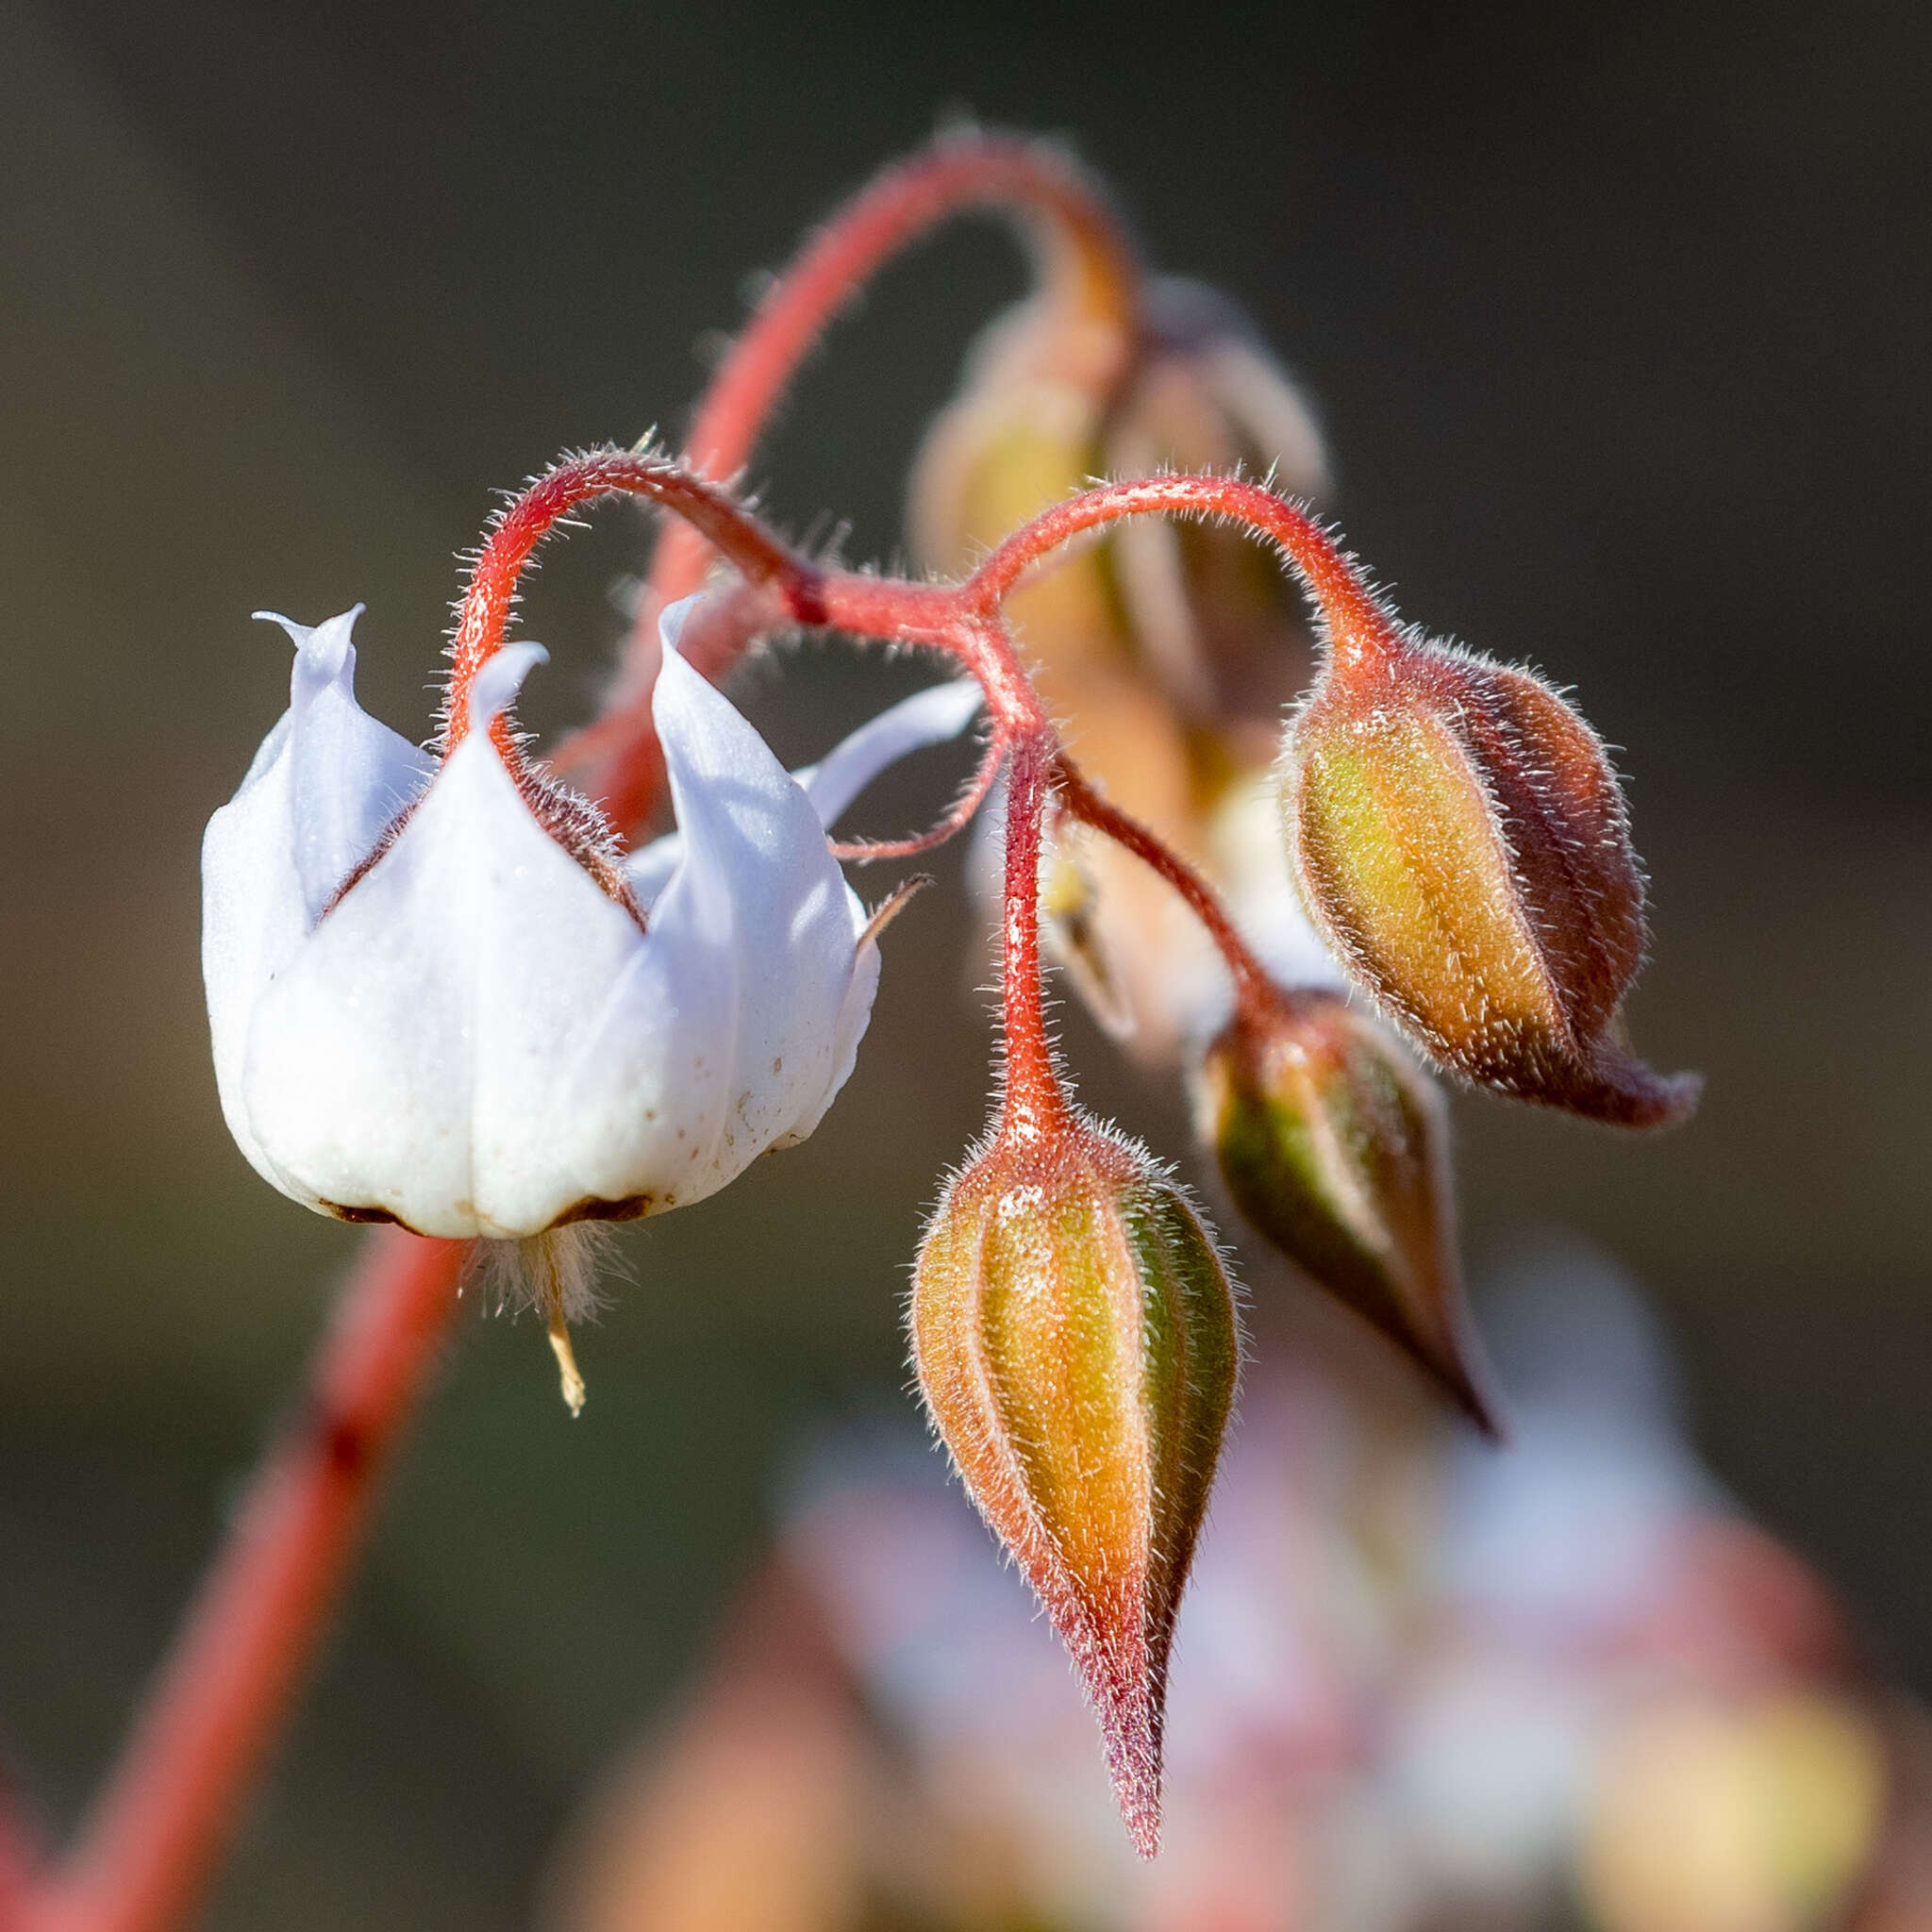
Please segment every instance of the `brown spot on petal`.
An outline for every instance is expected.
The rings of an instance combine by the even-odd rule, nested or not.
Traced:
[[[647,1216],[652,1210],[656,1198],[647,1192],[613,1200],[588,1196],[563,1211],[550,1225],[556,1227],[589,1222],[625,1222]]]
[[[342,1222],[358,1224],[385,1224],[408,1226],[397,1216],[381,1208],[351,1206],[323,1200],[318,1204],[324,1212]]]

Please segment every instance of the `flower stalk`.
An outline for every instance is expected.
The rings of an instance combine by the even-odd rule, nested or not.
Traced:
[[[530,484],[490,525],[456,613],[439,756],[492,748],[541,826],[591,874],[634,861],[622,838],[657,813],[668,771],[653,713],[664,607],[698,588],[714,556],[735,572],[691,608],[675,655],[714,684],[761,634],[816,628],[948,655],[980,686],[991,728],[978,773],[940,824],[915,839],[831,847],[839,858],[906,857],[964,827],[1007,767],[1002,952],[1004,1077],[995,1126],[949,1190],[922,1247],[913,1324],[928,1402],[975,1496],[1046,1602],[1100,1713],[1124,1818],[1143,1851],[1158,1840],[1160,1734],[1167,1650],[1232,1397],[1238,1355],[1228,1281],[1211,1239],[1183,1193],[1144,1151],[1085,1122],[1062,1080],[1046,1022],[1040,945],[1041,850],[1056,817],[1089,826],[1150,866],[1178,894],[1225,962],[1236,1007],[1215,1118],[1242,1120],[1232,1179],[1257,1226],[1290,1251],[1348,1248],[1351,1302],[1407,1346],[1477,1416],[1487,1413],[1464,1358],[1446,1211],[1438,1217],[1436,1103],[1340,1009],[1290,1005],[1201,871],[1103,796],[1069,755],[1007,627],[1007,603],[1062,545],[1132,518],[1217,518],[1275,546],[1313,603],[1330,682],[1402,681],[1410,641],[1308,510],[1240,476],[1174,474],[1099,486],[1061,500],[1006,538],[963,582],[915,582],[820,566],[777,538],[721,481],[740,469],[804,354],[840,308],[890,255],[959,208],[991,205],[1018,213],[1035,244],[1044,299],[1064,305],[1085,355],[1129,356],[1143,323],[1143,273],[1103,196],[1060,156],[1030,142],[975,137],[943,143],[885,174],[814,239],[760,306],[696,412],[688,459],[612,446],[568,457]],[[375,1231],[317,1354],[304,1407],[270,1448],[117,1767],[60,1862],[28,1873],[25,1840],[0,1816],[0,1906],[32,1932],[164,1932],[190,1908],[295,1692],[453,1313],[468,1242]],[[553,763],[602,802],[601,815],[525,755],[507,700],[534,645],[497,664],[524,568],[574,511],[617,494],[644,498],[670,512],[626,663],[603,715],[558,748]],[[1579,1065],[1607,1066],[1626,972],[1600,990],[1570,960]],[[1543,898],[1578,897],[1563,844],[1584,809],[1523,781],[1519,821],[1553,825]],[[396,848],[424,790],[308,924],[335,918]],[[1303,1158],[1306,1123],[1370,1124],[1323,1164]],[[567,1393],[582,1400],[558,1291],[544,1306]],[[1304,1080],[1307,1041],[1287,1033],[1315,1013],[1336,1067]],[[1348,960],[1400,1016],[1406,984],[1391,970],[1380,986]],[[850,936],[862,954],[906,892]],[[901,731],[901,749],[960,729],[956,723]],[[1579,753],[1577,794],[1599,774]],[[1313,1191],[1286,1213],[1283,1189]],[[772,1145],[811,1131],[803,1116]],[[1292,1079],[1269,1060],[1293,1050]]]

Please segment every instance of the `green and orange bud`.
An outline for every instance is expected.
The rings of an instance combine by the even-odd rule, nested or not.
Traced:
[[[1700,1089],[1696,1076],[1661,1077],[1629,1053],[1621,1008],[1645,954],[1644,891],[1619,782],[1594,732],[1534,675],[1441,645],[1383,638],[1341,641],[1323,679],[1293,723],[1283,756],[1282,798],[1288,839],[1307,906],[1334,951],[1391,1017],[1442,1068],[1498,1091],[1624,1126],[1663,1126],[1687,1116]]]
[[[1214,1156],[1237,1209],[1255,1229],[1321,1287],[1396,1343],[1488,1434],[1498,1434],[1468,1315],[1455,1242],[1453,1186],[1448,1167],[1446,1109],[1436,1087],[1374,1020],[1334,992],[1283,993],[1261,1010],[1242,1008],[1208,1049],[1194,1077],[1193,1095],[1198,1136]]]
[[[927,1230],[915,1270],[910,1323],[918,1374],[933,1419],[981,1512],[1021,1567],[1074,1659],[1102,1727],[1115,1790],[1130,1837],[1144,1856],[1158,1849],[1163,1709],[1172,1634],[1233,1402],[1240,1351],[1231,1288],[1213,1241],[1183,1192],[1143,1150],[1066,1111],[1040,1132],[998,1132],[948,1185]]]

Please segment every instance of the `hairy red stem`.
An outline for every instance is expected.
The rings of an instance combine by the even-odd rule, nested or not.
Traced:
[[[378,1480],[409,1417],[455,1309],[463,1245],[384,1229],[367,1247],[316,1357],[305,1400],[254,1474],[234,1527],[162,1666],[119,1762],[65,1857],[30,1893],[17,1922],[22,1932],[165,1932],[190,1907],[236,1818],[255,1771],[286,1715],[366,1527]]]
[[[1028,568],[1074,537],[1131,517],[1155,514],[1212,516],[1227,519],[1275,543],[1315,604],[1329,647],[1341,661],[1391,651],[1400,645],[1396,628],[1354,565],[1309,513],[1261,486],[1234,477],[1180,475],[1105,485],[1074,496],[1047,509],[1001,543],[962,588],[964,596],[977,609],[991,612],[1003,604]]]
[[[1008,788],[1002,941],[1002,972],[1005,1074],[999,1134],[1033,1141],[1063,1122],[1069,1105],[1058,1075],[1046,1025],[1039,948],[1039,875],[1043,818],[1054,782],[1056,748],[1050,733],[1039,732],[1021,741],[1014,748]]]
[[[693,417],[684,455],[705,475],[728,478],[743,466],[798,367],[827,325],[886,261],[941,222],[972,207],[996,207],[1027,218],[1041,275],[1076,277],[1083,305],[1132,326],[1141,276],[1130,244],[1100,188],[1061,154],[1035,141],[978,134],[948,138],[887,168],[837,212],[774,283],[720,364]],[[660,537],[650,577],[649,597],[660,608],[701,586],[708,554],[701,533],[673,526]]]
[[[1244,1007],[1277,997],[1272,979],[1227,914],[1219,898],[1198,873],[1148,829],[1107,802],[1064,755],[1057,763],[1058,801],[1062,811],[1099,831],[1146,864],[1180,896],[1218,948],[1234,982],[1237,1000]]]

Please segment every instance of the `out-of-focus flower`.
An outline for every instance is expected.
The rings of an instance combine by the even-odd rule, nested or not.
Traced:
[[[848,1441],[820,1455],[799,1485],[780,1544],[788,1593],[782,1635],[728,1662],[700,1702],[719,1719],[744,1713],[758,1686],[771,1762],[794,1760],[823,1733],[758,1673],[782,1667],[796,1690],[844,1691],[854,1716],[831,1790],[869,1777],[868,1826],[842,1841],[848,1915],[721,1919],[705,1932],[850,1932],[875,1924],[987,1932],[1020,1924],[1075,1932],[1436,1932],[1452,1924],[1498,1932],[1906,1932],[1932,1923],[1932,1736],[1923,1716],[1861,1675],[1834,1600],[1795,1557],[1734,1514],[1682,1441],[1654,1327],[1605,1263],[1574,1249],[1541,1257],[1505,1286],[1492,1331],[1514,1391],[1512,1448],[1493,1452],[1352,1397],[1312,1361],[1251,1376],[1177,1634],[1169,1717],[1166,1849],[1152,1867],[1133,1859],[1096,1796],[1078,1699],[1017,1582],[987,1564],[984,1540],[908,1439]],[[625,1875],[634,1909],[680,1861],[664,1844],[675,1813],[651,1795],[622,1824],[606,1809],[600,1872]],[[666,1745],[657,1790],[682,1790],[709,1761],[705,1731],[688,1724]],[[833,1659],[795,1663],[808,1629]],[[580,1932],[643,1920],[559,1921]]]
[[[1099,475],[1147,475],[1163,469],[1267,474],[1287,493],[1318,497],[1327,491],[1326,454],[1307,404],[1231,298],[1198,282],[1161,276],[1147,283],[1135,333],[1124,339],[1116,311],[1097,316],[1062,290],[1050,291],[995,320],[973,350],[959,395],[935,421],[914,463],[909,518],[914,546],[935,567],[957,571],[1027,519]],[[1186,715],[1215,724],[1232,717],[1268,718],[1297,689],[1307,635],[1298,597],[1267,552],[1229,530],[1146,522],[1124,527],[1016,595],[1009,610],[1041,654],[1042,691],[1051,706],[1075,675],[1126,665],[1148,673]]]
[[[1759,1932],[1831,1924],[1877,1838],[1886,1780],[1880,1742],[1868,1714],[1838,1696],[1811,1688],[1794,1688],[1764,1697],[1657,1700],[1618,1724],[1597,1771],[1582,1856],[1583,1889],[1606,1932]]]
[[[1662,1079],[1628,1053],[1620,1010],[1642,960],[1645,940],[1642,879],[1631,848],[1622,791],[1599,740],[1579,716],[1534,675],[1429,642],[1392,639],[1352,649],[1340,640],[1320,683],[1296,718],[1283,748],[1282,793],[1287,833],[1305,899],[1325,939],[1359,981],[1441,1066],[1494,1090],[1624,1125],[1660,1125],[1684,1117],[1696,1103],[1695,1076]]]
[[[1300,915],[1274,824],[1270,771],[1281,707],[1304,686],[1314,665],[1299,598],[1268,552],[1224,528],[1141,519],[1071,552],[1016,592],[1008,605],[1049,712],[1065,723],[1070,747],[1113,802],[1216,879],[1252,939],[1285,942],[1298,968],[1313,958],[1315,984],[1337,980]],[[1272,473],[1282,490],[1319,497],[1327,486],[1321,437],[1304,400],[1231,301],[1194,283],[1161,278],[1150,284],[1135,338],[1056,290],[995,322],[974,352],[959,396],[933,425],[914,469],[909,519],[915,551],[934,569],[959,571],[1021,523],[1101,475],[1148,475],[1164,466]],[[1094,1014],[1141,1058],[1161,1064],[1209,1027],[1225,997],[1216,955],[1191,917],[1137,860],[1075,826],[1063,826],[1044,867],[1043,933]],[[982,851],[994,850],[997,814],[983,817]]]
[[[929,1409],[974,1500],[1031,1583],[1073,1657],[1100,1719],[1121,1810],[1138,1848],[1151,1857],[1158,1843],[1163,1716],[1171,1637],[1233,1402],[1239,1354],[1231,1290],[1213,1243],[1186,1197],[1141,1149],[1072,1117],[1041,1133],[999,1132],[949,1184],[935,1210],[915,1266],[911,1318],[915,1363]]]
[[[354,696],[353,611],[313,630],[287,624],[297,649],[290,703],[234,799],[210,821],[204,845],[204,961],[218,1084],[230,1130],[256,1169],[295,1201],[343,1219],[393,1220],[425,1235],[520,1239],[580,1220],[626,1218],[695,1201],[727,1183],[765,1149],[793,1144],[812,1132],[850,1072],[880,970],[867,913],[828,852],[824,826],[874,772],[911,747],[958,732],[977,706],[976,687],[944,686],[898,707],[801,782],[787,774],[731,704],[676,656],[673,624],[654,703],[679,831],[625,861],[582,830],[595,816],[548,783],[521,783],[492,728],[542,650],[527,642],[505,647],[475,678],[468,735],[439,767],[359,710]]]

